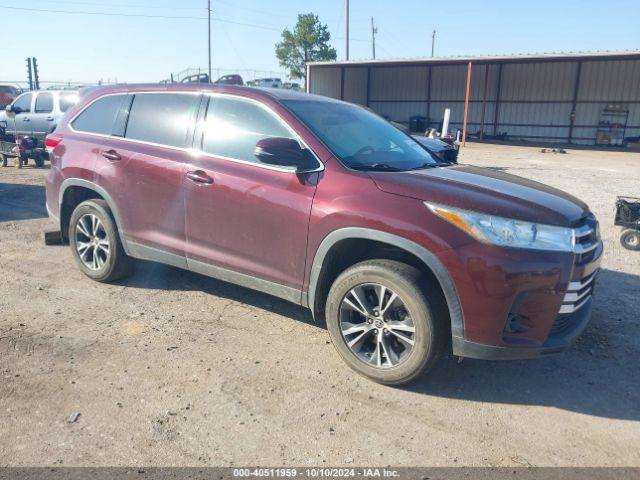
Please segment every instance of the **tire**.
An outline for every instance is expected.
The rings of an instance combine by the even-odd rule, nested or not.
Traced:
[[[431,288],[420,271],[404,263],[388,260],[369,260],[352,266],[339,275],[330,289],[326,304],[326,322],[333,344],[343,359],[353,370],[378,383],[397,386],[411,382],[429,370],[436,362],[446,346],[449,318],[444,299],[437,288]],[[357,303],[352,293],[357,291],[357,296],[365,305],[370,313],[382,304],[384,312],[375,311],[368,318],[350,306]],[[344,335],[343,331],[373,328],[361,336],[363,340],[356,340],[360,332]],[[396,298],[384,308],[385,301],[379,302],[380,292],[385,299]],[[412,345],[401,339],[412,337]],[[380,347],[380,337],[386,346]],[[412,334],[407,328],[413,328]]]
[[[44,157],[41,153],[37,153],[35,157],[34,158],[36,165],[37,168],[42,168],[45,166],[45,162]]]
[[[620,239],[621,244],[624,248],[629,250],[636,251],[640,250],[640,231],[631,229],[627,229],[622,232]]]
[[[3,155],[0,155],[2,166],[3,167],[7,167],[8,161],[8,157],[6,155],[2,154]]]
[[[106,202],[101,199],[91,199],[83,202],[76,207],[71,216],[69,227],[69,241],[75,262],[83,273],[94,280],[105,283],[115,281],[131,274],[135,261],[125,253],[113,218]],[[93,217],[97,218],[99,224],[97,228],[93,224]],[[100,239],[99,245],[94,239]],[[82,221],[82,229],[78,226]],[[106,240],[106,246],[102,240]]]

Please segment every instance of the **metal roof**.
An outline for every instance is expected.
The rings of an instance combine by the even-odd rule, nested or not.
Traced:
[[[517,63],[522,62],[526,63],[556,61],[573,61],[582,60],[586,61],[609,60],[625,60],[640,59],[640,50],[622,51],[584,52],[555,52],[509,55],[469,56],[435,57],[400,58],[392,59],[371,59],[339,61],[310,62],[306,65],[313,66],[363,66],[386,65],[413,65],[436,64],[462,64],[470,62],[477,63]]]

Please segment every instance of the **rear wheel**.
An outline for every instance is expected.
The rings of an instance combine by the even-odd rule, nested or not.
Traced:
[[[343,272],[336,280],[331,288],[327,299],[326,316],[328,328],[334,345],[347,364],[359,373],[377,382],[390,385],[401,385],[412,381],[433,366],[446,345],[448,317],[438,290],[430,289],[420,271],[403,263],[387,260],[372,260],[357,264]]]
[[[37,168],[42,168],[45,166],[45,162],[44,157],[42,153],[36,153],[34,157],[34,158]]]
[[[125,253],[114,221],[106,202],[101,199],[94,199],[83,202],[77,206],[71,217],[68,236],[74,258],[81,271],[94,280],[102,282],[110,282],[128,276],[132,270],[134,260]]]
[[[620,242],[624,248],[635,251],[640,250],[640,231],[630,229],[626,229],[622,234],[620,238]]]

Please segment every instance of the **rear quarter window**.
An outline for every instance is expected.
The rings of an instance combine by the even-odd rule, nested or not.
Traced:
[[[80,132],[107,135],[111,134],[112,129],[117,112],[125,95],[109,95],[98,99],[85,108],[71,123],[73,129]]]

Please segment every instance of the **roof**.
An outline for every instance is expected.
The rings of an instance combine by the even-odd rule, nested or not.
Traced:
[[[254,87],[230,85],[204,84],[202,83],[170,83],[166,84],[154,83],[142,83],[138,84],[120,84],[104,86],[94,86],[85,88],[80,91],[82,96],[91,94],[92,97],[108,93],[132,92],[132,93],[144,91],[149,92],[175,91],[178,92],[218,92],[265,98],[270,98],[276,100],[295,100],[299,99],[308,100],[312,97],[319,100],[330,102],[335,100],[322,96],[312,95],[287,89]]]
[[[640,50],[630,50],[626,51],[584,52],[557,52],[505,55],[473,56],[428,57],[386,59],[373,59],[338,61],[310,62],[306,65],[312,66],[364,66],[387,65],[413,65],[436,64],[465,64],[469,62],[476,63],[526,63],[555,61],[602,60],[640,60]]]

